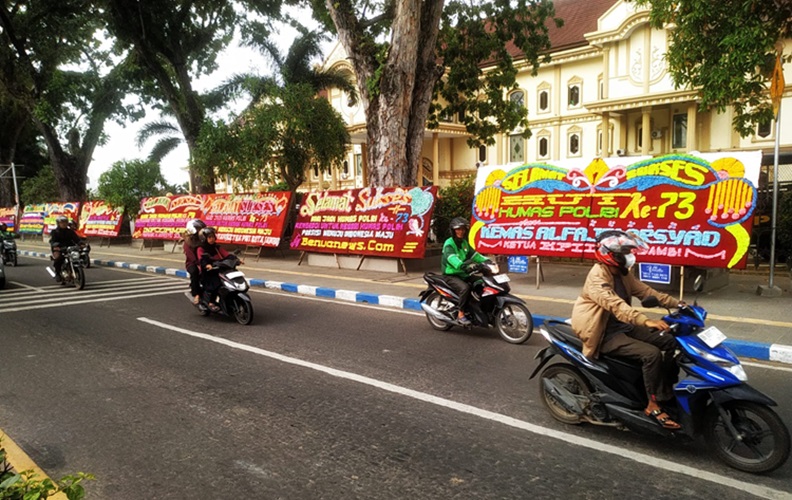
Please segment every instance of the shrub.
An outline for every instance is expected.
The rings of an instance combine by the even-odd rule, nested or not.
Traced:
[[[44,500],[59,491],[64,493],[69,500],[80,500],[84,498],[85,492],[82,481],[96,479],[93,475],[80,472],[75,475],[68,475],[61,478],[57,485],[49,478],[39,479],[35,473],[31,470],[22,471],[18,473],[14,471],[6,459],[6,452],[0,440],[0,500]]]
[[[468,220],[471,219],[475,185],[475,176],[470,176],[453,182],[450,186],[439,189],[438,197],[433,214],[432,226],[437,241],[441,243],[450,235],[448,228],[451,220],[455,217],[463,217]]]

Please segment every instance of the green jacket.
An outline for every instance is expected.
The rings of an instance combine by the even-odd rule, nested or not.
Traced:
[[[15,237],[13,233],[5,231],[0,231],[0,241],[7,240],[11,240]]]
[[[474,250],[466,240],[462,240],[461,245],[457,245],[453,237],[449,237],[444,243],[441,264],[441,269],[444,275],[454,275],[464,279],[468,278],[469,274],[463,269],[465,261],[472,259],[474,262],[481,263],[487,261],[488,259]]]

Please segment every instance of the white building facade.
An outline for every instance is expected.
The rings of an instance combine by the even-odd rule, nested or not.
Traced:
[[[537,75],[532,77],[530,67],[523,65],[517,78],[518,88],[507,95],[527,107],[531,138],[523,139],[519,129],[495,137],[495,145],[473,149],[466,144],[467,135],[464,126],[454,122],[442,122],[438,129],[425,131],[421,176],[424,183],[445,186],[460,178],[475,174],[478,165],[525,163],[584,157],[659,155],[671,153],[750,150],[772,153],[775,141],[776,122],[756,130],[754,135],[743,139],[732,129],[732,113],[698,112],[697,91],[674,88],[664,56],[668,45],[668,32],[649,27],[649,11],[624,0],[561,0],[556,3],[557,17],[564,19],[565,27],[551,30],[552,61],[541,66]],[[304,189],[339,189],[364,186],[366,177],[365,115],[361,104],[349,107],[347,96],[333,88],[327,96],[347,122],[353,143],[343,167],[330,173],[312,171]],[[787,85],[782,104],[780,145],[783,150],[792,150],[792,93]],[[339,67],[354,75],[342,46],[337,44],[325,61],[325,67]],[[786,64],[785,79],[792,83],[792,69]],[[792,51],[791,39],[786,45],[786,53]]]

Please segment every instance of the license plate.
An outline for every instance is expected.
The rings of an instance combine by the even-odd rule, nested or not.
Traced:
[[[717,346],[727,339],[726,335],[716,327],[711,326],[697,334],[698,338],[702,340],[705,344],[711,348],[713,348]]]
[[[505,274],[494,275],[493,277],[496,282],[500,284],[505,283],[510,281],[509,275]]]

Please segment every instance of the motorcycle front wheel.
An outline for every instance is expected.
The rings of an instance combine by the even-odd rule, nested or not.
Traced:
[[[722,415],[715,407],[710,408],[705,428],[705,436],[708,443],[717,456],[724,462],[735,469],[753,473],[765,473],[775,470],[786,462],[790,453],[790,435],[784,423],[772,409],[760,404],[744,401],[731,401],[723,405],[726,418],[737,433],[737,437],[733,435]]]
[[[497,314],[495,320],[496,326],[501,337],[506,341],[513,344],[520,344],[526,342],[531,336],[533,332],[533,320],[528,308],[521,304],[513,303],[508,303]]]
[[[433,291],[428,295],[424,301],[430,307],[442,313],[447,312],[454,308],[454,305],[437,292]],[[452,325],[437,318],[428,313],[426,313],[427,320],[435,330],[444,331],[448,331],[452,326]]]
[[[544,369],[540,376],[539,385],[540,398],[552,416],[560,422],[573,425],[582,423],[580,415],[565,407],[561,402],[560,396],[554,393],[553,385],[561,387],[575,398],[581,406],[587,405],[591,394],[591,389],[582,374],[573,366],[566,364],[554,364]]]
[[[85,286],[86,282],[84,271],[81,267],[74,267],[74,281],[75,285],[79,290],[83,290]]]
[[[254,314],[251,302],[242,299],[235,296],[233,306],[233,314],[235,319],[239,324],[248,325],[253,321]]]

